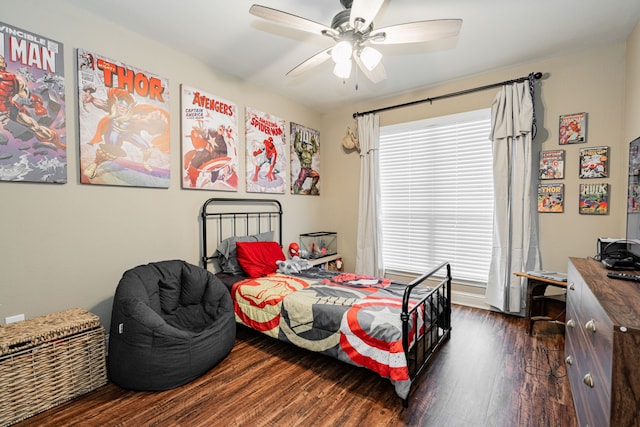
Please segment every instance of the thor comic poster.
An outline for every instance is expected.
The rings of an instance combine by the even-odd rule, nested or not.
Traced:
[[[64,66],[63,44],[41,35],[0,22],[0,181],[52,183],[67,183],[67,167]]]
[[[170,128],[168,80],[148,72],[82,49],[77,49],[77,56],[79,101],[78,110],[80,133],[80,182],[87,184],[168,188],[170,181]]]

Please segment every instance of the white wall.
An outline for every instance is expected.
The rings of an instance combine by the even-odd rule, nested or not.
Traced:
[[[72,7],[61,1],[51,2],[24,0],[3,5],[1,21],[51,38],[64,44],[66,96],[67,102],[68,183],[63,185],[1,182],[0,190],[2,196],[0,246],[0,322],[6,317],[23,313],[27,318],[74,307],[82,307],[98,314],[106,328],[109,324],[113,292],[123,272],[139,264],[166,259],[182,259],[195,264],[199,263],[199,229],[198,214],[201,204],[209,197],[247,197],[243,180],[237,193],[181,189],[180,126],[180,84],[187,84],[236,103],[240,114],[239,127],[243,128],[244,108],[250,106],[315,129],[320,129],[321,118],[318,113],[256,87],[249,87],[204,65],[195,58],[189,57]],[[171,143],[171,181],[169,189],[130,188],[79,184],[75,48],[84,48],[168,78],[170,83]],[[284,204],[284,243],[297,239],[298,234],[326,228],[322,220],[322,207],[328,191],[321,186],[321,196],[274,195]],[[241,135],[239,145],[243,159],[244,139]],[[241,159],[240,171],[245,169]]]

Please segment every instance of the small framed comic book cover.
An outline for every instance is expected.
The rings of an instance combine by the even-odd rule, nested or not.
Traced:
[[[581,143],[585,143],[587,140],[587,112],[577,113],[564,115],[560,115],[559,120],[559,144],[561,145]]]
[[[538,212],[545,213],[560,213],[564,212],[564,184],[558,183],[552,184],[538,184],[538,197],[537,202],[538,208]]]
[[[544,180],[563,179],[564,177],[565,150],[551,150],[547,151],[542,151],[540,154],[539,179]]]
[[[604,178],[608,177],[609,171],[609,147],[601,146],[599,147],[591,147],[581,148],[579,151],[579,163],[580,165],[579,178]]]
[[[580,184],[579,191],[579,213],[589,215],[605,215],[609,213],[608,205],[609,193],[609,183],[591,183],[589,184]]]

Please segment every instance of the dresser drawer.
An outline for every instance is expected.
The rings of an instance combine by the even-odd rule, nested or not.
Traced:
[[[567,322],[565,330],[565,362],[580,426],[608,426],[611,400],[611,373],[613,328],[602,308],[579,273],[569,263],[567,294]]]
[[[580,311],[581,293],[584,283],[581,277],[571,263],[569,263],[568,272],[566,314],[565,339],[565,360],[567,372],[571,383],[572,390],[580,389],[582,383],[582,379],[580,374],[584,369],[582,365],[588,356],[587,346],[584,344],[586,339],[581,322],[578,315]]]
[[[594,379],[595,387],[602,387],[606,388],[607,395],[610,400],[611,370],[612,366],[613,348],[613,325],[600,305],[587,286],[582,293],[582,309],[577,315],[580,321],[580,326],[585,337],[585,343],[587,350],[591,373]]]
[[[567,315],[573,326],[566,325],[565,354],[572,357],[565,360],[579,426],[601,427],[640,426],[640,311],[640,284],[610,279],[604,266],[596,260],[584,258],[570,258],[568,268]]]
[[[567,314],[572,307],[575,311],[580,311],[582,290],[586,285],[584,281],[573,265],[574,264],[569,263],[568,271],[567,286],[567,291],[566,300]]]
[[[578,378],[580,385],[575,386],[582,398],[583,412],[582,422],[591,426],[608,426],[611,400],[611,375],[613,339],[613,331],[612,326],[602,308],[593,296],[588,287],[582,289],[580,310],[577,314],[577,327],[580,331],[580,343],[578,371]]]

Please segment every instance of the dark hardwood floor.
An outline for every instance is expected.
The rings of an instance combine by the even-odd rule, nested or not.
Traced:
[[[21,422],[17,426],[340,426],[535,426],[572,427],[577,425],[568,381],[563,362],[563,336],[557,325],[541,322],[536,323],[533,337],[526,334],[527,322],[523,319],[455,305],[452,316],[453,329],[451,340],[444,346],[430,367],[418,380],[411,392],[409,407],[404,409],[389,382],[368,371],[316,354],[292,347],[244,328],[239,328],[237,342],[231,353],[222,363],[200,378],[182,387],[164,392],[131,392],[109,384],[81,397]]]

